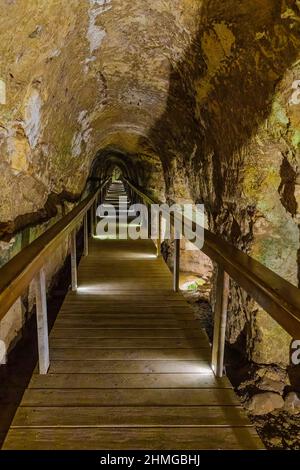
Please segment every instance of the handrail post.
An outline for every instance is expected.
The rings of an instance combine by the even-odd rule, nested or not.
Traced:
[[[93,222],[94,223],[93,228],[93,235],[97,235],[97,213],[98,205],[97,200],[96,198],[93,204],[93,208],[92,209],[94,213]]]
[[[177,232],[174,227],[174,252],[173,281],[173,288],[175,292],[179,292],[179,281],[180,261],[180,236],[178,232]]]
[[[76,246],[76,229],[74,229],[71,234],[71,285],[72,291],[76,291],[77,289],[77,265]]]
[[[147,231],[147,236],[149,236],[148,228],[148,224],[147,220],[148,216],[148,207],[147,205],[142,198],[140,198],[138,203],[142,206],[141,217],[141,226],[143,231],[145,231],[144,233],[146,234],[146,229]]]
[[[152,223],[151,225],[151,204],[147,204],[147,211],[148,215],[147,219],[148,225],[148,238],[151,239],[151,229],[152,231],[151,227]]]
[[[90,216],[90,235],[93,236],[94,234],[94,216],[93,205],[92,205],[89,210]]]
[[[161,235],[162,217],[162,213],[159,211],[157,223],[158,223],[157,232],[157,257],[160,257],[161,255]]]
[[[87,211],[84,216],[83,223],[84,241],[84,256],[88,256],[89,247],[88,232],[88,216]]]
[[[88,211],[89,212],[90,226],[90,232],[89,232],[92,237],[93,235],[93,226],[94,222],[93,221],[93,211],[91,206]]]
[[[43,268],[41,269],[35,278],[36,290],[36,315],[37,327],[38,345],[39,367],[39,374],[47,374],[50,365],[49,354],[48,324],[47,313],[46,287],[45,274]]]
[[[225,339],[226,332],[227,312],[228,303],[229,285],[229,275],[224,271],[223,267],[219,265],[218,267],[217,282],[216,301],[215,305],[214,322],[213,347],[212,350],[212,369],[217,377],[222,377],[224,370],[224,361]]]

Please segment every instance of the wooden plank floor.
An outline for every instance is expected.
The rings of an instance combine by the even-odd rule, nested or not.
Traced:
[[[227,378],[216,379],[209,366],[210,350],[207,338],[181,294],[173,293],[171,274],[162,259],[156,259],[154,244],[150,240],[128,241],[103,241],[94,238],[90,244],[90,255],[81,260],[79,268],[79,286],[77,294],[69,291],[50,335],[50,349],[51,365],[48,375],[42,376],[35,372],[21,402],[2,449],[255,449],[264,447],[243,412]]]

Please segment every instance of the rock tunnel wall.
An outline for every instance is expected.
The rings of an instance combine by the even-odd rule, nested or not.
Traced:
[[[183,58],[172,67],[167,108],[161,119],[151,131],[151,136],[157,143],[164,166],[167,196],[169,200],[191,200],[205,204],[209,228],[240,248],[297,286],[299,275],[299,220],[299,95],[299,2],[258,0],[245,2],[202,2],[197,32]],[[285,366],[289,361],[290,337],[240,289],[231,282],[231,290],[227,339],[241,351],[246,351],[249,359],[260,364],[278,363]]]
[[[59,205],[71,203],[80,197],[89,175],[101,176],[115,164],[124,165],[125,170],[153,195],[165,200],[204,202],[206,209],[208,227],[251,255],[297,286],[299,279],[299,220],[300,72],[300,2],[296,0],[154,0],[150,2],[135,0],[54,0],[2,0],[0,22],[0,165],[1,183],[0,204],[1,264],[18,250],[25,231],[30,227],[30,240],[43,231],[49,222],[60,215]],[[227,336],[228,341],[247,354],[249,359],[260,364],[287,364],[290,338],[232,282]],[[53,268],[53,273],[65,258],[67,247]]]

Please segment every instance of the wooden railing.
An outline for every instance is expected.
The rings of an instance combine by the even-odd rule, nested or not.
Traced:
[[[227,317],[227,308],[230,277],[240,286],[294,338],[300,338],[300,290],[266,267],[210,231],[204,229],[204,240],[195,240],[194,244],[213,260],[218,266],[216,300],[214,316],[214,330],[212,354],[212,366],[216,376],[222,376],[223,372],[226,323]],[[45,374],[49,367],[49,355],[46,292],[44,266],[55,249],[70,235],[71,241],[71,263],[72,291],[77,289],[76,240],[76,228],[83,220],[84,232],[84,255],[88,255],[88,210],[91,216],[91,232],[95,231],[96,212],[99,199],[103,200],[103,191],[110,179],[106,181],[69,213],[30,244],[0,269],[0,320],[4,317],[10,308],[24,292],[35,277],[36,283],[36,299],[39,364],[40,373]],[[128,180],[124,178],[124,183],[130,193],[148,206],[161,203],[145,194]],[[179,290],[180,246],[180,240],[176,237],[173,282],[175,291]],[[196,222],[191,223],[185,217],[177,216],[175,212],[171,217],[171,223],[178,228],[178,222],[182,224],[181,233],[186,233],[186,227],[190,226],[194,235],[197,231]],[[158,254],[160,253],[161,237],[161,214],[160,212],[157,246]]]
[[[88,255],[88,211],[90,211],[91,231],[94,232],[95,228],[96,212],[98,201],[103,199],[103,192],[109,180],[108,179],[88,196],[71,211],[26,247],[8,262],[0,269],[0,321],[5,316],[10,308],[24,292],[34,278],[36,282],[36,304],[39,359],[39,369],[41,374],[46,374],[49,367],[48,327],[47,316],[46,290],[44,266],[50,258],[56,248],[70,235],[71,241],[71,258],[72,290],[76,290],[77,284],[76,241],[76,228],[83,220],[84,232],[84,255]]]
[[[212,354],[212,366],[216,376],[222,376],[223,372],[226,322],[227,318],[227,309],[229,289],[229,279],[232,279],[241,287],[276,321],[294,338],[300,339],[300,290],[284,279],[254,259],[210,231],[204,229],[204,241],[196,239],[194,244],[198,247],[218,265],[216,300],[214,316],[214,330]],[[138,197],[140,201],[149,205],[154,204],[161,204],[145,194],[128,180],[124,179],[125,184],[130,192]],[[178,290],[179,285],[180,245],[180,240],[175,239],[174,279],[174,289]],[[161,222],[159,218],[158,241],[157,245],[160,251],[161,235]],[[181,217],[182,231],[188,225],[185,217]],[[171,214],[171,222],[174,226],[176,215]],[[196,234],[196,226],[194,221],[191,227]]]

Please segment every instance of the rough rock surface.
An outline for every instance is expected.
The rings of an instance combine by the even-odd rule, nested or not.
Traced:
[[[300,0],[155,0],[148,2],[137,0],[54,0],[3,0],[0,21],[0,168],[1,181],[0,204],[0,265],[6,261],[48,225],[30,228],[62,213],[57,209],[63,201],[74,201],[82,193],[89,175],[101,177],[116,166],[152,194],[166,201],[205,203],[208,227],[294,284],[299,285],[300,122]],[[228,343],[241,355],[260,367],[286,371],[290,359],[290,337],[257,305],[235,283],[231,281],[227,336]],[[259,390],[283,394],[277,379],[261,379]],[[185,270],[197,270],[197,261],[187,256]],[[62,263],[67,251],[66,246],[56,261]],[[210,302],[214,306],[214,288]]]
[[[291,413],[300,413],[300,399],[299,394],[298,394],[294,392],[290,392],[286,397],[284,406],[285,410]]]
[[[280,395],[272,392],[264,392],[266,393],[261,393],[253,396],[248,404],[248,408],[251,413],[255,415],[264,415],[269,413],[277,409],[281,409],[284,405],[284,401]]]

